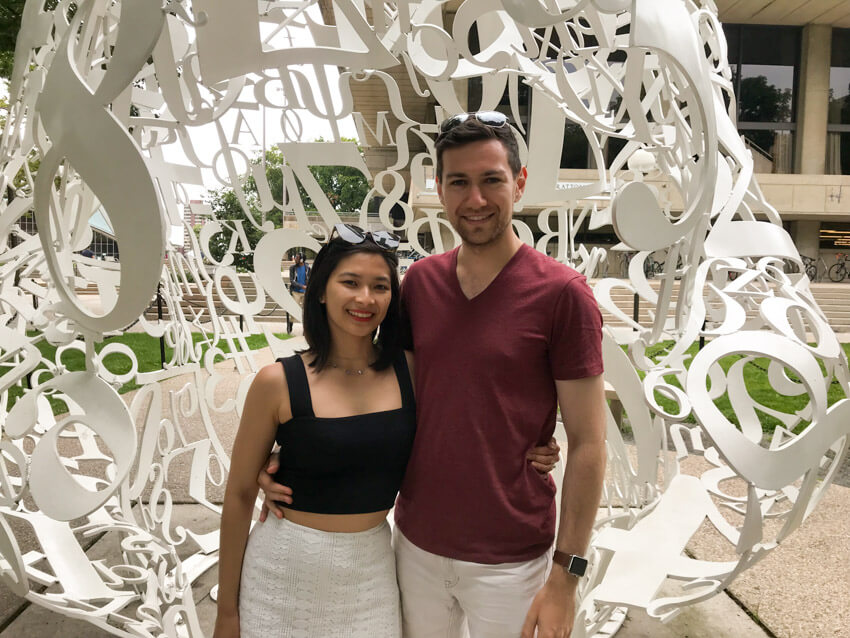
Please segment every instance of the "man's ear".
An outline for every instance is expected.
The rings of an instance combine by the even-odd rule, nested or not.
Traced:
[[[441,180],[437,177],[435,181],[436,183],[436,187],[438,196],[440,203],[444,205],[442,186]]]
[[[519,201],[523,195],[527,179],[527,170],[525,166],[522,166],[515,180],[516,185],[514,199],[515,202]]]

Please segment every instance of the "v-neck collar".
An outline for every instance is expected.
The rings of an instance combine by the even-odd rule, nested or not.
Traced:
[[[460,284],[457,272],[458,259],[460,247],[454,250],[451,263],[451,279],[453,282],[456,293],[464,300],[468,303],[474,302],[483,296],[496,286],[505,273],[513,268],[521,253],[528,248],[527,244],[522,243],[515,253],[505,264],[490,283],[480,292],[471,298],[466,296]]]

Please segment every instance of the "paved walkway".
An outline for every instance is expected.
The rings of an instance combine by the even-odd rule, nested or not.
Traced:
[[[615,636],[622,638],[770,638],[772,634],[765,632],[729,595],[721,594],[708,601],[690,608],[666,625],[648,617],[643,612],[630,614],[624,625]],[[0,638],[108,638],[110,634],[87,623],[66,618],[14,597],[4,587],[0,589],[0,610],[5,627],[0,631]],[[210,589],[216,582],[218,569],[210,569],[194,586],[195,598],[201,626],[206,636],[211,637],[215,618],[216,606],[209,596]],[[202,519],[213,526],[216,519],[200,506],[184,504],[175,507],[175,524],[196,524]],[[87,554],[99,557],[115,552],[113,548],[100,548],[97,543]],[[780,636],[809,636],[809,634],[776,634]],[[834,636],[843,634],[823,634]]]
[[[811,517],[778,548],[732,583],[728,593],[722,593],[703,603],[690,607],[666,625],[649,618],[641,611],[632,612],[616,636],[624,638],[761,638],[768,636],[791,638],[850,637],[850,487],[832,485]],[[14,596],[4,585],[0,584],[0,638],[29,638],[34,635],[45,638],[105,638],[110,635],[86,623],[66,619]],[[189,522],[200,531],[216,529],[217,517],[175,491],[175,500],[184,502],[175,507],[175,523]],[[209,590],[216,583],[217,569],[212,569],[197,581],[194,590],[202,627],[211,637],[216,605],[209,597]],[[717,539],[709,533],[696,535],[687,549],[696,558],[717,560]],[[116,551],[105,538],[89,549],[87,554],[93,559]],[[220,385],[219,392],[232,397],[238,378],[231,372]],[[228,451],[232,445],[233,425],[218,428],[223,444]],[[268,350],[258,352],[259,363],[263,365],[274,358]],[[173,477],[174,485],[185,484],[186,477]],[[167,382],[179,387],[179,378]],[[222,495],[213,493],[210,498],[220,499]]]

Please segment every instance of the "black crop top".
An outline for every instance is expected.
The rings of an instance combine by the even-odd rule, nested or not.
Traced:
[[[293,510],[329,514],[349,514],[373,512],[392,508],[408,462],[415,433],[415,404],[412,384],[403,351],[393,364],[401,392],[402,408],[346,417],[315,417],[304,364],[299,354],[279,359],[285,370],[293,418],[277,427],[276,440],[280,447],[280,466],[274,478],[277,482],[293,488],[293,504],[283,506]]]

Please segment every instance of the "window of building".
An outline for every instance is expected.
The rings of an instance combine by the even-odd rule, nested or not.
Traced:
[[[820,257],[818,261],[819,274],[822,273],[822,279],[837,282],[844,280],[848,277],[847,270],[847,256],[850,252],[850,223],[844,222],[822,222],[820,230]]]
[[[793,171],[793,149],[796,126],[796,96],[799,74],[799,59],[801,44],[801,31],[799,27],[751,25],[723,25],[728,47],[728,57],[732,72],[733,89],[736,96],[738,129],[753,152],[756,173],[789,173]]]
[[[850,174],[850,29],[833,28],[831,44],[830,91],[829,100],[826,169],[827,174]]]

